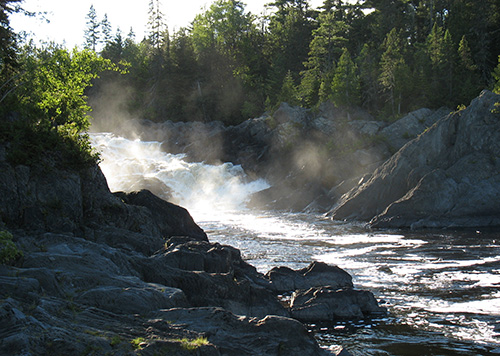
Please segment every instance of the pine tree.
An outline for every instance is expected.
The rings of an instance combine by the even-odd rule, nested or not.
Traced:
[[[103,19],[101,22],[101,27],[102,37],[101,42],[105,45],[112,40],[112,27],[108,19],[107,14],[105,14]]]
[[[149,17],[148,25],[149,33],[149,39],[152,47],[160,51],[164,43],[164,34],[167,30],[166,24],[164,22],[164,16],[161,10],[161,0],[150,0],[149,5],[149,9],[148,13]]]
[[[332,81],[332,101],[336,106],[343,107],[359,106],[360,98],[360,90],[359,77],[357,73],[357,66],[352,60],[349,52],[345,47],[341,56],[335,71],[335,74]]]
[[[456,88],[456,98],[458,104],[467,104],[473,97],[478,95],[481,89],[480,76],[478,72],[478,69],[473,60],[471,51],[466,35],[462,36],[462,37],[458,47],[458,57],[456,69],[456,77],[457,81]]]
[[[453,80],[454,68],[456,61],[456,51],[449,30],[443,31],[442,27],[435,23],[427,39],[427,52],[431,62],[432,67],[430,77],[431,93],[428,97],[432,98],[431,105],[436,106],[447,105],[454,106]]]
[[[280,93],[278,97],[278,103],[285,102],[292,106],[300,105],[300,101],[297,88],[295,85],[293,77],[290,71],[288,71],[283,81]]]
[[[96,51],[96,48],[99,41],[100,35],[100,23],[97,18],[97,14],[93,5],[91,5],[89,12],[86,17],[87,21],[87,26],[84,37],[85,39],[85,43],[84,47],[93,51]]]
[[[399,32],[394,27],[387,35],[383,45],[384,52],[381,59],[380,66],[381,74],[380,72],[379,81],[387,97],[393,116],[399,115],[401,110],[403,95],[408,84],[409,69],[407,65],[403,54],[405,49],[405,44]]]
[[[8,68],[16,65],[16,36],[11,27],[10,26],[9,15],[18,11],[15,6],[10,6],[16,3],[21,2],[21,0],[2,0],[0,3],[0,73],[3,74],[2,72]]]
[[[379,90],[378,81],[378,62],[374,50],[369,45],[365,43],[357,59],[357,63],[359,70],[360,88],[361,104],[364,108],[374,110],[377,105],[378,94]]]

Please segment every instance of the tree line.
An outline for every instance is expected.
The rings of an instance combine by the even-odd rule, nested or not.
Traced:
[[[84,36],[84,50],[71,52],[51,43],[41,50],[29,45],[21,46],[8,21],[8,13],[20,11],[19,0],[0,0],[0,70],[2,110],[7,111],[9,102],[30,102],[19,95],[28,95],[26,75],[36,76],[30,63],[38,61],[40,67],[52,57],[83,58],[95,64],[88,66],[90,82],[65,98],[76,103],[75,95],[100,95],[108,83],[117,83],[132,93],[127,100],[127,109],[138,117],[154,120],[219,120],[231,125],[274,109],[282,102],[314,109],[326,101],[343,108],[361,107],[380,119],[396,118],[409,111],[423,107],[435,108],[446,106],[452,109],[469,102],[484,88],[493,89],[500,79],[498,59],[500,52],[500,0],[361,0],[357,1],[325,0],[319,9],[312,9],[307,0],[276,0],[267,5],[267,14],[257,16],[246,11],[244,2],[233,0],[217,0],[195,17],[189,26],[170,33],[159,0],[149,0],[148,34],[139,41],[131,29],[125,36],[120,29],[114,29],[105,14],[102,19],[92,6],[86,16],[87,26]],[[54,106],[43,115],[67,115],[72,106],[64,102],[59,83],[52,93],[54,97],[44,101]],[[95,70],[98,66],[115,69],[103,74],[98,81]],[[47,75],[48,80],[63,80],[63,74]],[[43,89],[50,95],[48,86],[30,89],[32,94]],[[68,88],[74,87],[76,80],[69,76]],[[39,106],[33,105],[30,111],[40,115]],[[79,115],[88,107],[82,104],[78,107]]]
[[[101,56],[117,64],[129,63],[128,74],[119,79],[135,90],[129,109],[153,120],[219,120],[232,124],[261,114],[282,102],[313,108],[328,100],[339,107],[361,107],[378,117],[393,118],[420,107],[437,108],[443,106],[453,108],[467,103],[485,88],[491,88],[496,80],[492,75],[500,53],[500,0],[365,0],[354,3],[340,0],[326,0],[318,10],[312,9],[307,0],[277,0],[267,5],[268,15],[257,16],[246,11],[244,2],[233,0],[216,0],[206,10],[195,17],[189,27],[170,33],[160,10],[159,0],[151,0],[149,4],[149,35],[137,42],[132,31],[125,38],[119,30],[111,37],[107,20],[101,23],[102,45]],[[98,41],[96,16],[91,8],[86,36],[88,48],[94,49]]]

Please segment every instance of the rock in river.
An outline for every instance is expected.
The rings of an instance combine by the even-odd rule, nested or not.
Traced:
[[[322,262],[315,261],[305,268],[298,270],[293,270],[287,267],[276,267],[270,270],[265,276],[271,281],[270,288],[278,292],[283,293],[294,291],[300,289],[308,289],[314,287],[329,286],[336,289],[343,288],[353,288],[352,277],[345,271],[337,266],[332,266]]]
[[[298,291],[293,294],[290,307],[292,317],[305,322],[328,322],[342,320],[356,320],[371,317],[381,316],[386,314],[386,309],[379,306],[373,294],[368,291],[349,289],[337,289],[330,287],[321,287],[319,288],[314,288],[304,291]]]

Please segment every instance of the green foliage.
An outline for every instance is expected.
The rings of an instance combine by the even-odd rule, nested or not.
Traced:
[[[296,106],[300,104],[300,100],[298,90],[294,82],[291,72],[288,72],[284,79],[278,99],[277,103],[278,105],[283,102],[285,102],[292,106]]]
[[[23,251],[19,250],[12,240],[14,236],[10,232],[4,231],[0,231],[0,264],[8,264],[13,262],[18,258],[23,256]]]
[[[201,347],[201,346],[208,345],[209,343],[208,339],[204,337],[198,337],[200,338],[193,339],[191,340],[186,338],[173,340],[174,341],[181,343],[182,348],[188,351],[194,351]]]
[[[110,340],[110,344],[113,348],[114,347],[122,343],[122,340],[120,336],[118,335],[114,335]]]
[[[332,82],[332,92],[331,99],[334,104],[340,107],[354,107],[359,105],[360,101],[360,85],[357,65],[352,60],[349,52],[345,47],[343,53],[338,62]]]
[[[493,91],[498,94],[500,94],[500,56],[499,54],[498,60],[498,64],[495,68],[492,74],[493,77],[495,81],[493,88]]]
[[[11,142],[8,157],[12,164],[30,164],[51,160],[67,166],[80,167],[97,161],[98,155],[93,150],[85,133],[90,126],[89,115],[90,109],[85,92],[102,71],[117,69],[109,60],[100,57],[94,52],[87,50],[79,51],[75,49],[71,52],[56,46],[49,46],[42,49],[31,47],[25,47],[20,60],[22,73],[16,77],[16,90],[9,96],[3,109],[8,112],[17,112],[19,117],[11,121],[1,120],[0,125],[0,139]]]
[[[137,338],[131,340],[130,343],[135,350],[140,350],[144,347],[140,344],[142,344],[146,341],[145,338],[141,337],[137,337]]]
[[[500,49],[500,21],[498,0],[471,0],[437,1],[423,0],[325,1],[320,9],[312,10],[307,0],[279,0],[270,2],[268,14],[258,17],[247,12],[243,1],[217,0],[194,18],[191,26],[170,34],[160,10],[160,0],[149,0],[148,37],[137,44],[132,33],[125,39],[118,30],[113,37],[110,33],[111,25],[106,19],[98,23],[95,11],[88,14],[87,47],[94,48],[99,39],[104,45],[101,55],[121,67],[129,67],[129,73],[119,80],[116,75],[105,75],[93,93],[99,96],[105,82],[118,82],[132,91],[126,107],[136,116],[156,120],[220,120],[228,124],[236,124],[249,117],[261,115],[264,109],[273,107],[283,99],[311,108],[324,101],[332,100],[338,105],[359,105],[377,117],[395,117],[419,107],[453,107],[468,102],[483,89],[497,82],[494,69]],[[12,76],[0,77],[0,99],[12,89]],[[12,38],[5,50],[15,55]],[[41,100],[49,106],[57,101],[53,98]],[[39,111],[49,111],[48,107],[40,106]],[[64,112],[62,101],[58,107]]]
[[[258,17],[246,12],[244,3],[239,1],[217,0],[196,16],[190,29],[181,29],[171,37],[167,32],[163,34],[163,45],[156,49],[151,38],[138,44],[129,42],[130,56],[126,53],[124,39],[117,35],[105,48],[102,55],[118,64],[120,60],[130,63],[130,71],[124,82],[136,91],[129,108],[139,115],[155,120],[219,120],[231,124],[259,115],[267,108],[271,109],[284,99],[312,108],[324,101],[332,100],[338,105],[359,105],[379,117],[398,117],[405,112],[421,107],[455,106],[469,101],[491,82],[492,65],[485,69],[499,51],[500,35],[500,19],[496,0],[485,0],[480,3],[469,0],[445,1],[387,0],[351,2],[341,1],[325,1],[319,11],[311,10],[306,0],[280,0],[269,3],[270,15]],[[158,2],[150,1],[150,8],[156,10]],[[350,55],[342,58],[345,49]],[[480,19],[482,13],[485,18],[484,25]]]
[[[117,69],[110,61],[98,56],[95,52],[88,50],[79,51],[76,49],[69,51],[53,45],[43,49],[31,48],[26,48],[23,58],[23,66],[24,72],[18,93],[18,97],[20,104],[20,109],[24,115],[29,118],[32,124],[43,131],[57,129],[71,136],[86,131],[90,125],[88,112],[92,111],[86,100],[85,90],[92,85],[92,81],[97,78],[102,71]]]
[[[401,108],[403,97],[409,81],[409,68],[405,60],[404,55],[406,48],[406,43],[400,32],[399,33],[394,27],[388,34],[383,44],[384,52],[382,55],[380,65],[380,74],[379,81],[383,90],[387,96],[387,100],[390,105],[391,112],[393,116],[401,114]]]

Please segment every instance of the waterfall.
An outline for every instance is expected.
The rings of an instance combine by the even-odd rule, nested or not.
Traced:
[[[101,154],[101,161],[100,166],[107,179],[111,191],[122,191],[129,192],[147,188],[162,198],[184,207],[194,214],[224,212],[243,209],[252,194],[270,187],[264,179],[251,180],[247,177],[241,166],[230,163],[225,163],[218,165],[211,165],[199,162],[188,162],[184,154],[172,154],[163,152],[161,142],[145,142],[137,139],[131,140],[108,133],[95,133],[91,135],[92,144]]]

